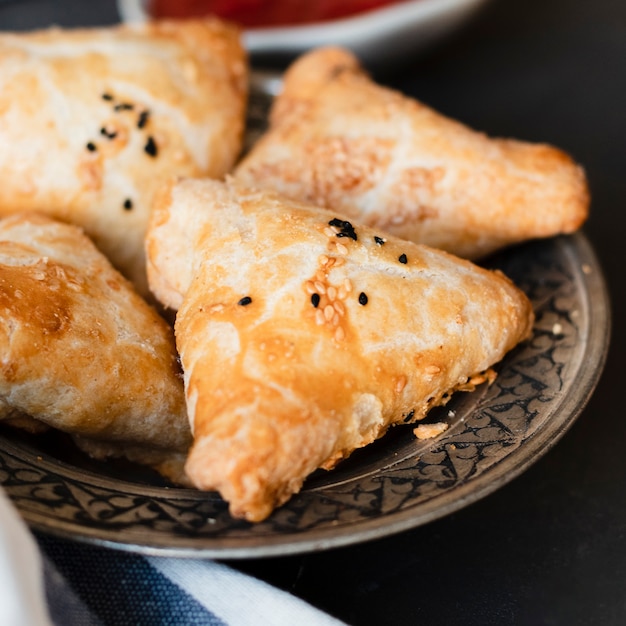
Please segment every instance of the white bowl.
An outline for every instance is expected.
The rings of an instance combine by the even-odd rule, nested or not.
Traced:
[[[402,2],[347,18],[291,27],[275,27],[248,29],[244,31],[244,42],[251,55],[268,55],[295,56],[309,49],[325,45],[339,45],[351,49],[367,64],[374,65],[417,52],[429,46],[456,28],[488,0],[406,0]],[[118,8],[122,20],[129,22],[145,21],[148,17],[145,9],[147,0],[118,0]]]

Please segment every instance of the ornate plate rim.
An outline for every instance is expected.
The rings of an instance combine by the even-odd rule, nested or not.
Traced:
[[[364,519],[336,527],[331,524],[324,527],[284,533],[276,532],[267,537],[255,534],[253,525],[242,537],[197,537],[165,533],[159,540],[141,538],[141,528],[119,532],[58,520],[24,506],[14,488],[5,486],[25,519],[34,530],[65,538],[138,553],[179,557],[235,559],[286,555],[328,549],[376,539],[407,530],[443,517],[485,497],[512,480],[551,449],[575,421],[586,405],[601,375],[608,350],[611,326],[609,296],[599,263],[591,246],[583,233],[549,240],[579,269],[573,279],[580,284],[586,309],[584,329],[586,335],[584,352],[579,360],[585,367],[578,367],[570,383],[569,393],[563,393],[550,412],[551,418],[496,463],[451,489],[405,509]],[[119,487],[130,486],[130,490],[147,498],[164,493],[162,488],[120,482]],[[0,455],[22,455],[19,449],[0,437]],[[169,489],[165,492],[172,501],[188,498],[189,490]],[[85,473],[85,478],[94,489],[108,482],[94,474]],[[54,467],[55,461],[47,459],[48,467]],[[325,490],[313,487],[308,493]]]

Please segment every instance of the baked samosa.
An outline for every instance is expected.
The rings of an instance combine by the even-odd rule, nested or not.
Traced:
[[[418,101],[372,82],[351,53],[338,48],[322,48],[302,56],[286,72],[283,88],[271,109],[270,127],[235,170],[235,177],[246,185],[273,189],[291,198],[331,208],[357,221],[410,240],[440,248],[466,258],[477,259],[505,246],[529,239],[576,231],[587,217],[589,198],[584,171],[557,148],[507,139],[492,139],[438,113]]]
[[[31,429],[38,423],[72,434],[79,446],[94,456],[126,456],[132,460],[154,466],[172,479],[184,480],[182,466],[191,442],[182,379],[171,328],[133,289],[78,227],[56,221],[39,214],[16,214],[0,221],[0,419]]]
[[[317,468],[331,468],[341,459],[384,434],[391,424],[420,421],[431,407],[444,403],[452,391],[466,388],[531,332],[533,313],[528,298],[500,273],[486,270],[439,250],[430,249],[351,222],[340,214],[285,199],[271,192],[247,189],[232,182],[187,179],[170,184],[157,197],[147,236],[148,275],[157,296],[178,311],[174,330],[183,368],[188,409],[195,440],[185,469],[190,479],[199,489],[218,490],[230,504],[231,515],[258,522],[300,489],[305,478]]]
[[[44,212],[52,217],[81,226],[120,271],[133,281],[143,294],[147,294],[143,243],[152,197],[163,176],[221,176],[230,170],[239,154],[244,129],[248,63],[236,29],[216,20],[198,21],[157,21],[146,24],[71,30],[56,28],[24,34],[0,33],[0,144],[5,147],[0,152],[0,216],[27,209]]]

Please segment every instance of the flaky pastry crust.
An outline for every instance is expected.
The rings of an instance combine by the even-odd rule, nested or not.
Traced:
[[[126,456],[136,461],[166,468],[168,477],[181,478],[182,462],[191,442],[182,381],[172,330],[111,265],[79,228],[52,220],[40,214],[17,214],[0,221],[0,418],[32,430],[37,422],[61,430],[75,437],[78,444],[95,457]]]
[[[65,30],[56,28],[32,33],[0,35],[0,145],[5,146],[0,152],[0,216],[27,209],[43,212],[55,218],[80,225],[117,267],[143,292],[147,293],[143,249],[143,240],[153,194],[163,177],[175,174],[221,176],[229,171],[239,154],[244,127],[247,86],[247,65],[238,30],[218,20],[163,22],[92,29]]]
[[[589,195],[584,171],[567,155],[554,147],[507,139],[492,139],[444,116],[417,101],[372,82],[351,53],[337,48],[322,48],[301,56],[286,72],[283,89],[272,107],[270,128],[238,166],[234,176],[244,184],[273,189],[291,198],[335,209],[356,220],[387,231],[402,238],[434,246],[467,258],[482,257],[500,248],[529,239],[573,232],[580,227],[588,215]]]
[[[419,421],[431,407],[445,402],[451,391],[473,385],[471,377],[489,368],[532,331],[533,313],[528,299],[503,274],[485,270],[442,251],[421,246],[348,221],[339,214],[232,183],[206,180],[183,180],[166,187],[158,197],[147,236],[148,258],[156,293],[178,310],[175,332],[184,373],[189,416],[195,439],[185,470],[197,488],[220,491],[235,516],[258,522],[300,489],[305,478],[316,468],[330,468],[350,453],[380,437],[391,424]]]

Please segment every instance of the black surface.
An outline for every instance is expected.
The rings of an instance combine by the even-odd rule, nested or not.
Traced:
[[[395,624],[454,625],[529,625],[626,624],[626,418],[623,411],[622,352],[626,346],[622,320],[626,313],[623,271],[626,223],[626,6],[623,0],[493,0],[466,29],[426,56],[405,59],[377,74],[379,79],[474,127],[493,134],[552,143],[570,152],[588,171],[593,198],[592,215],[585,229],[600,258],[612,293],[614,323],[612,347],[603,377],[585,412],[559,444],[525,474],[486,499],[444,519],[412,531],[367,544],[303,556],[231,563],[242,569],[282,587],[355,626]],[[55,1],[30,3],[38,8],[30,14],[3,8],[1,28],[28,28],[49,22],[86,24],[115,21],[114,2]]]

